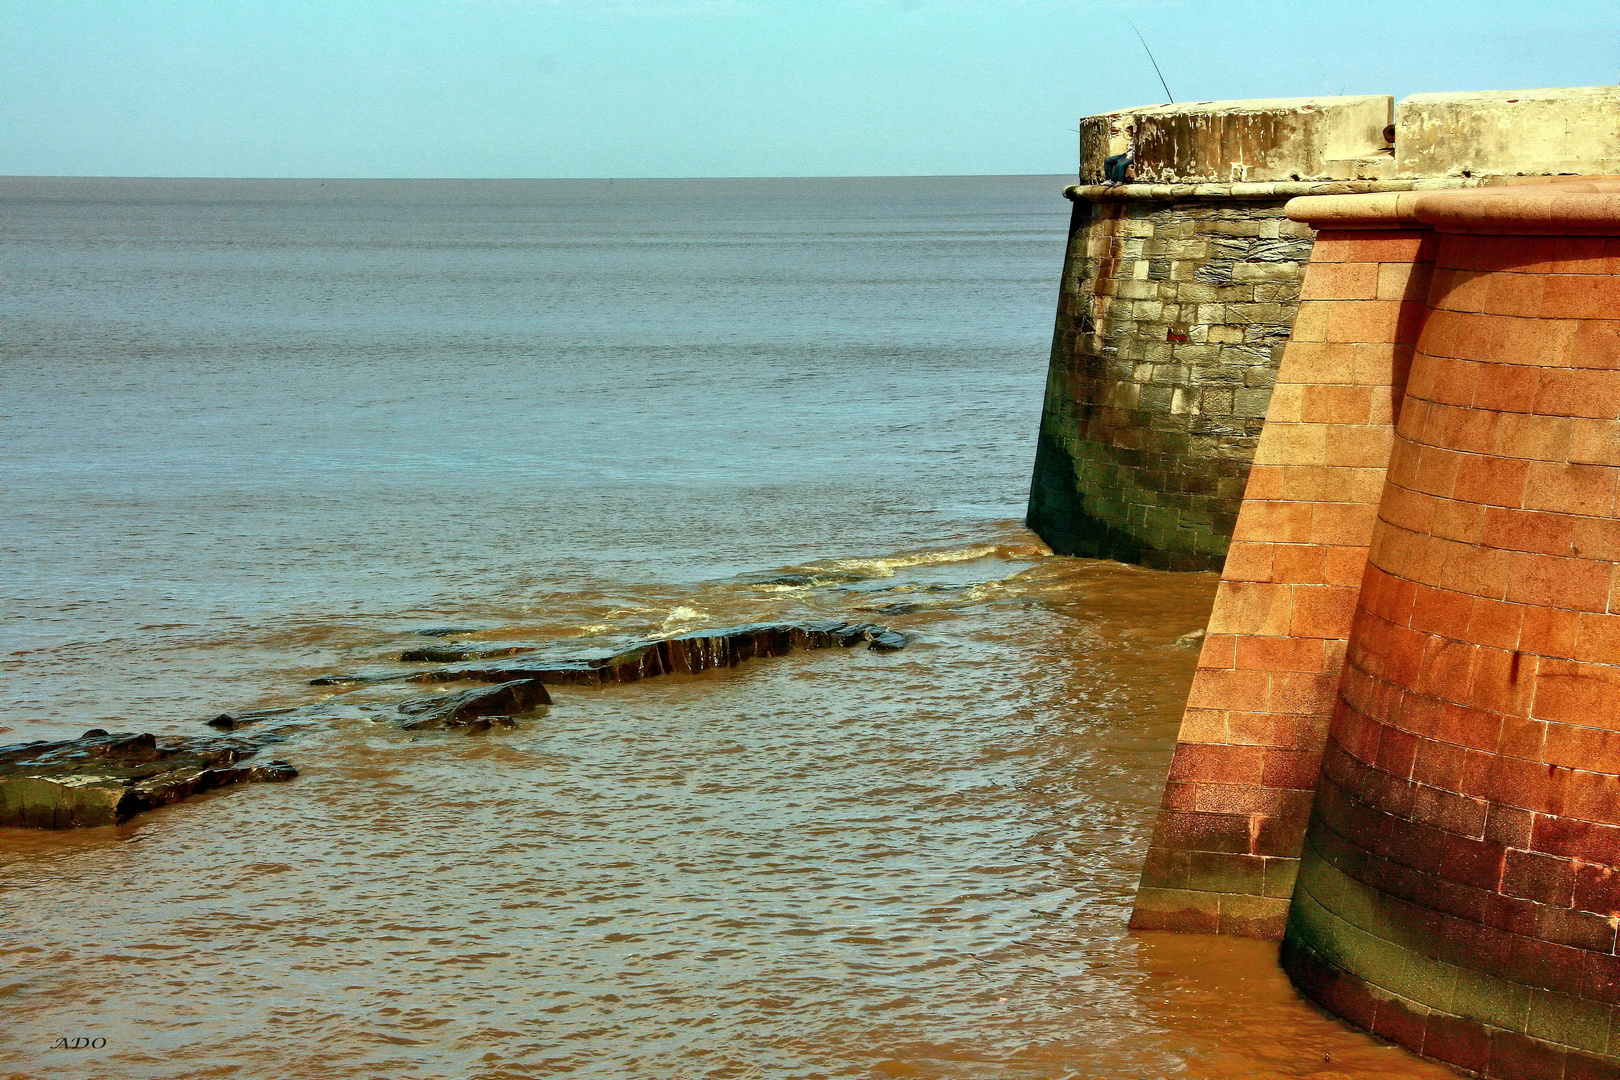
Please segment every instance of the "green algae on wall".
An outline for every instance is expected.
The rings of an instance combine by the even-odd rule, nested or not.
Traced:
[[[1223,563],[1280,358],[1298,304],[1299,286],[1311,244],[1311,231],[1283,216],[1284,199],[1239,199],[1221,193],[1144,198],[1070,188],[1073,208],[1027,521],[1059,553],[1116,559],[1167,569],[1218,570]]]

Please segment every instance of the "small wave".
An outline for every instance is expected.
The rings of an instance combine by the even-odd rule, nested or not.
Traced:
[[[660,631],[665,633],[682,630],[702,622],[708,618],[707,612],[684,605],[678,605],[671,609],[666,617],[660,625]]]
[[[957,563],[993,557],[1010,560],[1044,558],[1053,554],[1050,548],[1037,541],[1012,544],[984,544],[955,549],[903,553],[882,557],[833,560],[823,565],[835,570],[857,572],[870,577],[891,577],[899,570],[911,567]]]

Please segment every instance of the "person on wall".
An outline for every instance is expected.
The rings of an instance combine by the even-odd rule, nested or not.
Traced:
[[[1125,125],[1123,131],[1125,145],[1122,152],[1108,156],[1104,163],[1104,184],[1109,187],[1121,185],[1134,179],[1135,150],[1134,143],[1135,130],[1133,125]]]

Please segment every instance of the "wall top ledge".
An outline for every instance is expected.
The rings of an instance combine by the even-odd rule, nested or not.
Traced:
[[[1395,177],[1415,176],[1545,174],[1589,174],[1620,169],[1620,85],[1411,95],[1396,105]]]
[[[1620,172],[1620,85],[1417,94],[1396,102],[1387,95],[1217,101],[1147,106],[1085,116],[1079,121],[1079,180],[1084,184],[1102,185],[1109,157],[1133,152],[1134,179],[1149,186],[1228,185],[1447,178],[1570,176]]]
[[[1064,196],[1072,201],[1109,202],[1203,200],[1207,199],[1252,200],[1283,199],[1304,196],[1358,195],[1363,193],[1406,192],[1417,190],[1443,190],[1481,185],[1490,181],[1478,179],[1433,178],[1428,179],[1378,180],[1351,180],[1304,182],[1166,184],[1134,183],[1115,185],[1072,185],[1064,188]]]
[[[1197,102],[1143,107],[1085,116],[1080,122],[1080,178],[1096,185],[1105,180],[1106,159],[1134,145],[1134,176],[1150,184],[1239,184],[1383,178],[1395,161],[1385,134],[1393,116],[1393,98],[1386,95]],[[1382,170],[1364,177],[1364,171]]]
[[[1443,231],[1500,234],[1585,234],[1620,235],[1620,177],[1596,177],[1570,181],[1468,189],[1392,191],[1368,193],[1311,195],[1290,199],[1284,210],[1289,218],[1318,228],[1349,229],[1436,228]]]

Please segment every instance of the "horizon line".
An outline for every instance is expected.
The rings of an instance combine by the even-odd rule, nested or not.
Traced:
[[[879,174],[770,174],[687,176],[250,176],[139,174],[0,174],[0,181],[17,180],[155,180],[363,182],[368,181],[593,181],[616,182],[719,180],[758,180],[773,179],[796,180],[869,179],[966,179],[1067,176],[1068,172],[1031,172],[1027,173],[959,173]]]

